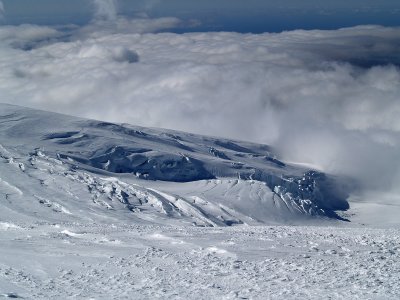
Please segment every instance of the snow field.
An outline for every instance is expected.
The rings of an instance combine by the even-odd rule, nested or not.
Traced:
[[[366,228],[358,228],[262,226],[241,226],[218,228],[208,228],[181,226],[133,225],[112,225],[80,223],[44,223],[21,224],[1,232],[0,286],[3,290],[6,282],[7,291],[25,299],[109,299],[158,298],[184,299],[266,299],[319,299],[323,298],[338,299],[398,299],[400,292],[398,277],[400,266],[399,230],[382,230]]]

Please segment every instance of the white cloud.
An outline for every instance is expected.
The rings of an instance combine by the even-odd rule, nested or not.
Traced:
[[[3,2],[0,0],[0,21],[2,21],[4,19],[5,11]]]
[[[86,26],[75,31],[72,37],[73,39],[86,40],[90,38],[103,38],[109,35],[121,36],[122,35],[142,33],[151,33],[179,27],[181,23],[179,19],[172,17],[166,17],[155,19],[151,19],[145,16],[140,18],[129,19],[118,16],[116,20],[102,20],[94,19],[94,21]]]
[[[269,143],[279,148],[285,158],[315,164],[328,171],[353,176],[372,188],[391,188],[400,178],[400,69],[393,64],[398,64],[400,29],[371,26],[329,31],[296,31],[277,34],[200,33],[177,34],[167,33],[151,33],[179,25],[179,20],[173,18],[128,20],[118,17],[113,23],[106,19],[72,31],[68,37],[47,27],[0,27],[0,102],[6,102],[110,121],[171,128],[200,133]],[[32,47],[14,47],[19,43]]]
[[[14,48],[23,49],[27,49],[39,44],[44,41],[48,42],[52,39],[62,36],[62,33],[52,28],[34,25],[25,24],[18,26],[0,26],[0,48],[6,49],[10,47]]]
[[[96,19],[112,21],[117,19],[117,4],[116,0],[92,0],[93,5],[95,10],[95,17]]]

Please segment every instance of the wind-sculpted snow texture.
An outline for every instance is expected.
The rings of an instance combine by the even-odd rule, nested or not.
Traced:
[[[399,275],[400,263],[399,230],[385,230],[366,228],[347,228],[290,226],[240,226],[221,228],[211,228],[124,224],[62,223],[42,222],[29,223],[0,223],[0,297],[33,299],[218,299],[399,299],[400,293]]]
[[[156,220],[158,214],[172,221],[180,220],[203,226],[217,226],[247,223],[251,224],[277,222],[281,223],[314,216],[340,218],[336,215],[335,210],[345,210],[349,207],[346,192],[337,179],[316,171],[290,166],[278,160],[268,146],[201,136],[171,131],[145,128],[74,118],[57,114],[6,105],[1,105],[1,135],[2,180],[9,209],[19,212],[36,201],[40,207],[75,218],[73,201],[80,207],[97,205],[96,214],[108,216],[107,210],[122,210],[130,219],[150,217]],[[52,215],[44,214],[47,219]]]

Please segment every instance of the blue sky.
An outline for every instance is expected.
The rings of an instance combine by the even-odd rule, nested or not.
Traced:
[[[267,31],[272,32],[296,29],[332,29],[367,24],[375,24],[389,26],[400,26],[400,0],[338,0],[334,1],[314,0],[206,0],[199,1],[181,0],[117,0],[119,13],[130,16],[143,12],[147,13],[150,17],[174,16],[183,19],[196,19],[202,24],[196,28],[180,29],[186,31],[216,31],[261,32]],[[48,24],[83,23],[90,21],[93,8],[90,0],[3,0],[5,8],[5,24],[33,23]]]

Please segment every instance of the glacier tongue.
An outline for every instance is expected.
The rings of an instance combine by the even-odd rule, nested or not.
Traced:
[[[238,224],[295,223],[300,220],[312,220],[314,216],[339,218],[334,211],[348,209],[346,188],[342,187],[337,178],[315,171],[287,164],[277,159],[269,146],[202,136],[168,130],[154,129],[89,120],[9,105],[0,104],[0,191],[3,195],[3,205],[7,212],[5,219],[23,215],[36,219],[72,221],[89,220],[117,222],[184,223],[199,226],[221,226]]]

